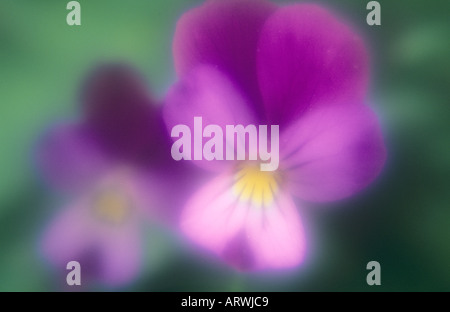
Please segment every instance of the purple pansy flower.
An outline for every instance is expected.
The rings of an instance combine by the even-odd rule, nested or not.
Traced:
[[[175,125],[184,124],[192,127],[195,116],[203,117],[204,124],[227,125],[280,125],[280,168],[272,172],[261,171],[252,161],[194,161],[200,167],[217,172],[217,176],[195,193],[187,203],[181,216],[181,230],[191,239],[240,269],[263,269],[292,267],[301,263],[305,256],[306,246],[304,230],[293,198],[319,202],[338,200],[352,195],[366,187],[380,173],[386,158],[385,146],[376,116],[365,103],[369,73],[369,62],[364,44],[354,30],[327,10],[315,4],[300,4],[278,7],[262,0],[209,0],[203,5],[186,13],[178,22],[173,45],[176,69],[180,80],[170,91],[166,99],[163,114],[169,133]]]
[[[42,244],[43,254],[49,261],[64,270],[69,261],[79,261],[83,271],[83,279],[88,278],[95,279],[109,285],[119,285],[131,281],[138,273],[142,256],[141,227],[142,218],[154,208],[162,204],[157,175],[152,175],[153,171],[159,171],[164,134],[159,112],[139,76],[125,65],[107,65],[98,68],[86,82],[82,98],[84,118],[81,123],[65,124],[50,131],[45,137],[39,147],[38,162],[48,179],[55,185],[69,191],[75,198],[55,219],[45,231]]]

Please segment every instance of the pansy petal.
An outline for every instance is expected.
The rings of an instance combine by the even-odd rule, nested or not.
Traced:
[[[138,174],[134,176],[136,191],[136,200],[141,208],[143,214],[147,215],[151,219],[168,223],[172,226],[178,222],[181,210],[187,199],[197,190],[203,185],[204,180],[210,177],[210,172],[201,170],[187,162],[177,162],[168,155],[169,161],[163,166],[142,169]]]
[[[304,258],[306,249],[306,244],[304,231],[294,202],[288,193],[281,191],[277,196],[275,201],[268,207],[261,209],[254,207],[250,209],[246,220],[247,238],[255,260],[256,260],[255,267],[259,269],[267,269],[286,268],[293,267],[300,264]]]
[[[90,131],[83,127],[76,125],[65,124],[56,127],[46,134],[39,142],[37,148],[37,164],[39,168],[50,181],[56,186],[65,189],[75,190],[88,187],[93,181],[96,178],[108,168],[110,164],[101,150],[98,142]]]
[[[364,45],[361,39],[349,26],[325,9],[315,4],[296,4],[281,8],[269,17],[263,29],[259,43],[257,68],[259,83],[263,97],[267,119],[273,124],[286,124],[295,119],[315,105],[331,105],[348,101],[361,101],[365,95],[368,79],[368,56]]]
[[[91,248],[93,245],[94,238],[92,234],[89,219],[85,209],[86,203],[83,199],[73,203],[65,208],[60,212],[45,231],[41,244],[43,255],[52,263],[64,269],[68,261],[79,261],[87,255],[91,253]]]
[[[284,268],[296,266],[303,260],[305,251],[305,242],[303,230],[295,205],[287,193],[278,193],[275,200],[264,207],[242,197],[235,187],[237,179],[229,174],[224,174],[209,183],[194,195],[188,203],[181,218],[181,229],[186,236],[201,246],[211,251],[235,268],[248,271],[253,270]]]
[[[203,132],[203,128],[197,129],[194,126],[194,117],[202,117],[202,127],[204,128],[209,125],[216,125],[221,127],[223,152],[221,155],[225,160],[226,140],[226,125],[241,125],[246,126],[254,123],[255,117],[247,108],[245,100],[232,83],[219,71],[209,66],[199,66],[188,74],[170,90],[166,98],[163,114],[166,125],[170,134],[175,125],[184,125],[189,127],[191,135],[191,159],[197,164],[212,170],[221,170],[225,167],[229,166],[230,162],[222,160],[205,161],[199,161],[195,160],[194,148],[195,136],[202,136]],[[204,138],[203,145],[210,139]]]
[[[275,10],[275,6],[264,0],[210,0],[200,7],[189,11],[181,17],[177,25],[173,47],[176,69],[179,75],[183,76],[197,66],[201,64],[209,64],[224,72],[248,97],[250,105],[257,109],[260,102],[260,94],[258,88],[256,74],[256,63],[257,43],[262,26],[269,15]]]
[[[302,199],[314,201],[328,201],[341,199],[351,195],[367,186],[380,172],[386,158],[386,151],[377,118],[369,107],[361,104],[350,105],[320,106],[310,111],[284,131],[281,133],[280,144],[281,161],[292,191]]]
[[[130,282],[137,276],[141,265],[142,253],[142,243],[137,220],[130,220],[125,224],[113,229],[107,229],[107,231],[102,231],[98,228],[99,241],[97,242],[99,258],[98,265],[98,278],[109,285],[119,285]]]
[[[94,279],[112,286],[116,286],[131,281],[136,275],[140,266],[141,256],[141,243],[138,216],[140,212],[136,209],[132,209],[122,222],[116,223],[109,219],[113,216],[105,216],[95,209],[95,197],[87,196],[76,201],[64,209],[50,225],[44,235],[42,243],[42,250],[45,258],[58,267],[64,269],[68,261],[76,261],[80,263],[84,276],[88,279]]]
[[[82,97],[87,126],[91,129],[103,146],[112,156],[122,161],[134,161],[139,160],[143,157],[151,155],[158,138],[163,130],[159,122],[157,108],[151,96],[148,92],[144,80],[139,74],[129,67],[120,64],[102,66],[94,70],[85,82]]]
[[[236,195],[232,192],[233,180],[233,176],[228,174],[223,174],[210,182],[196,193],[188,202],[182,215],[180,221],[182,231],[191,239],[200,245],[220,255],[224,251],[226,246],[242,228],[247,211],[238,201]]]

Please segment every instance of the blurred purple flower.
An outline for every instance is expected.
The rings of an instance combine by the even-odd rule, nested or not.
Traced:
[[[178,124],[185,124],[192,128],[194,116],[202,116],[205,124],[228,125],[280,125],[280,167],[274,172],[262,172],[252,162],[194,161],[198,166],[221,173],[196,193],[188,202],[181,217],[181,229],[190,238],[240,269],[260,269],[293,267],[301,263],[305,256],[306,242],[303,227],[292,196],[308,201],[334,201],[353,195],[371,183],[384,165],[386,154],[383,139],[376,116],[364,102],[367,89],[369,72],[368,57],[364,44],[354,30],[325,9],[314,4],[297,4],[279,8],[266,1],[250,0],[210,0],[200,7],[187,12],[178,22],[173,46],[176,69],[180,79],[167,96],[163,113],[168,131]]]
[[[71,192],[76,198],[56,218],[45,232],[42,244],[43,253],[53,264],[64,269],[68,261],[79,261],[82,267],[83,278],[89,277],[111,285],[119,285],[131,281],[138,273],[142,256],[140,225],[143,216],[162,203],[160,183],[157,173],[165,156],[160,151],[165,147],[163,140],[168,136],[163,131],[163,126],[158,109],[140,78],[135,72],[123,65],[107,65],[98,68],[88,79],[82,92],[82,98],[84,118],[81,122],[73,124],[65,124],[52,130],[45,136],[38,149],[38,162],[46,177],[55,185]]]

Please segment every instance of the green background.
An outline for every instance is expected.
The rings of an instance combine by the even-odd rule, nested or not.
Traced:
[[[375,185],[365,192],[344,202],[334,203],[333,208],[309,206],[300,211],[309,228],[310,260],[298,269],[272,275],[240,273],[196,254],[167,229],[156,225],[148,230],[147,260],[139,281],[122,290],[175,291],[228,291],[401,291],[450,290],[450,39],[450,1],[382,0],[382,25],[370,27],[366,23],[366,1],[314,1],[323,3],[354,24],[366,39],[372,56],[371,104],[380,116],[388,147],[389,158],[386,168]],[[125,61],[137,67],[147,78],[155,94],[161,98],[175,80],[170,48],[176,21],[182,13],[202,2],[191,0],[81,1],[82,26],[72,28],[66,24],[66,1],[46,1],[0,0],[0,291],[35,291],[58,290],[63,282],[41,258],[37,245],[42,231],[65,199],[44,185],[35,167],[33,151],[38,137],[56,121],[74,118],[78,113],[77,104],[78,88],[84,76],[99,61]],[[382,286],[367,286],[366,281],[366,264],[373,259],[381,263]],[[92,290],[104,289],[93,285]]]

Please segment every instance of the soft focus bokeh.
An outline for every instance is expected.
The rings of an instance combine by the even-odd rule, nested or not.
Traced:
[[[366,0],[318,1],[348,20],[364,37],[372,58],[372,75],[369,100],[380,117],[388,150],[388,162],[381,176],[365,191],[345,201],[323,205],[310,205],[300,211],[306,227],[309,250],[307,261],[296,269],[271,274],[241,273],[197,251],[159,221],[146,228],[143,266],[137,280],[118,290],[179,291],[396,291],[450,290],[450,144],[450,78],[449,1],[400,0],[380,1],[382,9],[382,26],[366,25]],[[81,1],[82,26],[69,27],[66,23],[66,1],[27,1],[1,0],[0,8],[0,291],[44,291],[64,289],[65,275],[60,275],[42,256],[39,245],[44,229],[69,199],[48,185],[37,168],[35,150],[40,136],[56,123],[79,116],[79,88],[86,76],[97,64],[112,61],[126,62],[140,71],[157,98],[162,98],[175,79],[171,47],[176,22],[183,12],[203,2],[194,0],[110,1]],[[366,283],[366,265],[371,259],[381,263],[382,285],[369,287]],[[99,284],[85,287],[90,290],[115,289]]]

